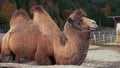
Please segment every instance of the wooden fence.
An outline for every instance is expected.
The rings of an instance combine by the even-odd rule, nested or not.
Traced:
[[[100,45],[100,43],[111,42],[115,42],[116,38],[116,31],[115,30],[112,30],[108,31],[95,31],[91,32],[91,42],[89,43],[95,44],[99,43]]]

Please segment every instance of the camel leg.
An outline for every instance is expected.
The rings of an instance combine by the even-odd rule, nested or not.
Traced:
[[[36,62],[37,60],[37,64],[42,65],[51,65],[52,64],[49,58],[50,57],[42,57],[44,56],[40,57],[36,56],[35,59]]]
[[[11,55],[3,55],[2,60],[2,62],[12,62],[12,58]]]
[[[9,48],[7,47],[2,47],[1,51],[2,55],[2,62],[12,62],[13,61],[13,57]]]
[[[18,56],[15,56],[14,64],[15,63],[20,63],[20,56],[16,55]]]
[[[12,55],[11,52],[11,50],[9,46],[9,34],[7,34],[3,37],[2,42],[1,50],[2,58],[2,62],[12,62],[13,58],[11,55]]]
[[[49,57],[43,53],[39,53],[41,52],[39,51],[35,53],[35,62],[36,60],[37,64],[42,65],[51,65],[52,63]]]

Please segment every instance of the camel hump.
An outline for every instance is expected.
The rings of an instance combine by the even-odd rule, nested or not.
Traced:
[[[31,20],[27,12],[22,9],[18,10],[16,10],[12,15],[11,19],[10,20],[10,28],[15,25],[19,23],[25,23],[23,22],[27,23],[27,21]]]
[[[28,14],[27,13],[27,12],[22,9],[18,10],[17,10],[13,13],[12,18],[15,18],[20,16],[24,18],[29,20],[30,19]]]
[[[36,5],[32,7],[31,11],[34,12],[44,12],[44,10],[43,6],[39,5]]]

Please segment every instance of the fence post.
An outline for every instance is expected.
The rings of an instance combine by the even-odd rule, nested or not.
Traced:
[[[105,34],[103,33],[102,37],[103,35],[103,42],[105,43],[106,42],[105,39]]]
[[[117,32],[113,31],[96,31],[92,32],[92,39],[93,43],[97,44],[98,42],[102,43],[109,42],[113,42],[115,40],[116,36],[115,37],[116,34],[115,33]]]
[[[93,39],[96,45],[96,36],[94,32],[93,33]]]
[[[112,35],[110,33],[110,40],[112,43]]]
[[[98,35],[98,39],[99,41],[101,37],[100,36],[101,32],[99,30]]]

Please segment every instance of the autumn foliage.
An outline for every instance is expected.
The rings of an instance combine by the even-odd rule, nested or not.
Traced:
[[[45,9],[50,15],[60,28],[63,29],[63,27],[65,23],[64,23],[66,20],[69,14],[71,14],[73,10],[82,8],[87,12],[88,16],[89,17],[95,20],[96,20],[97,24],[98,24],[105,27],[107,26],[108,27],[113,27],[113,23],[110,23],[109,19],[106,17],[110,15],[115,16],[117,15],[118,17],[120,13],[120,1],[118,0],[108,0],[110,1],[106,0],[0,0],[0,24],[3,23],[9,23],[9,19],[10,19],[12,13],[17,9],[21,9],[21,8],[27,11],[31,18],[32,16],[32,15],[30,11],[31,6],[38,4],[43,5]]]

